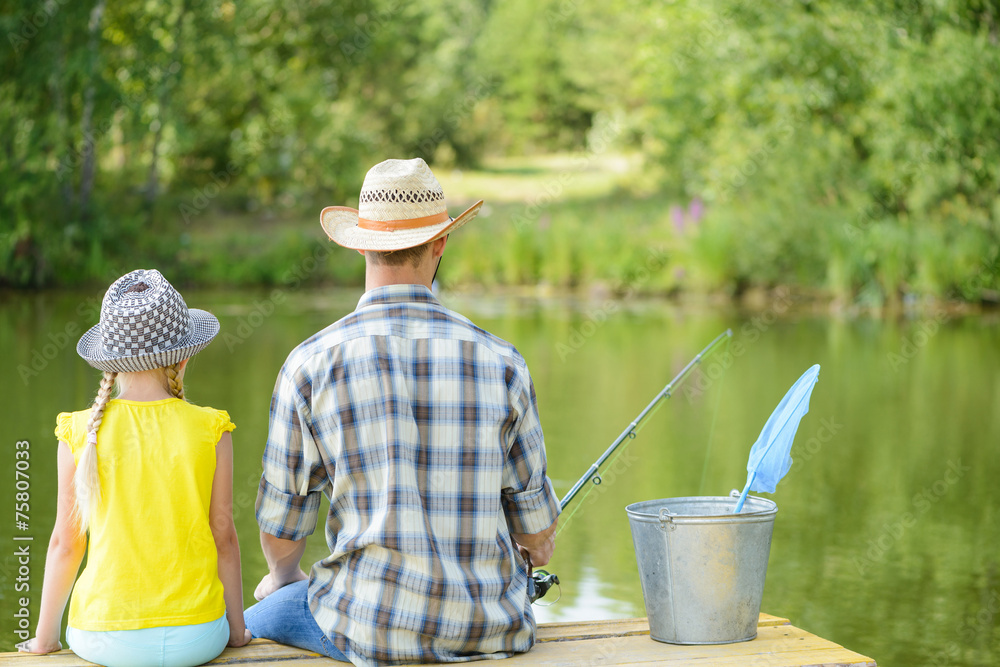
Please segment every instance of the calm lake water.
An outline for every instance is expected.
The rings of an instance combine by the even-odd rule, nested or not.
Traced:
[[[823,366],[808,415],[802,420],[793,451],[795,464],[772,498],[779,504],[762,609],[877,659],[880,665],[993,665],[1000,662],[1000,455],[1000,323],[995,315],[952,317],[931,312],[905,319],[842,319],[789,312],[776,296],[752,313],[725,307],[682,307],[656,302],[620,303],[446,294],[442,300],[517,346],[527,360],[536,385],[549,456],[549,473],[561,496],[679,369],[716,335],[730,326],[735,333],[728,356],[718,353],[652,419],[559,534],[556,555],[548,568],[563,581],[559,602],[536,610],[540,621],[645,616],[625,506],[636,501],[687,495],[723,495],[744,484],[747,453],[768,416],[790,384],[814,362]],[[0,357],[4,471],[0,494],[9,509],[0,526],[0,650],[12,649],[18,608],[16,548],[30,543],[31,628],[36,622],[46,546],[55,511],[55,414],[88,406],[99,376],[74,354],[80,332],[95,322],[101,294],[0,295]],[[235,422],[237,523],[242,545],[246,601],[265,570],[252,514],[273,379],[288,352],[301,340],[353,309],[360,292],[242,292],[185,293],[189,305],[214,311],[224,333],[191,363],[186,380],[190,401],[229,410]],[[26,532],[14,528],[15,442],[30,442],[30,521]],[[321,534],[310,539],[307,562],[325,554]],[[14,536],[33,536],[33,542],[14,542]]]

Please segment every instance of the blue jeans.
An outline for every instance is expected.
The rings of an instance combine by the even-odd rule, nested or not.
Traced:
[[[229,639],[229,626],[225,614],[215,621],[187,626],[167,626],[130,630],[106,631],[88,631],[67,627],[67,639],[70,647],[80,658],[109,667],[190,667],[203,664],[217,657],[226,646]]]
[[[244,614],[246,625],[254,637],[266,638],[276,642],[309,650],[342,662],[349,662],[348,658],[336,647],[331,639],[321,630],[311,612],[308,600],[308,581],[304,580],[280,588],[260,602],[247,609]]]

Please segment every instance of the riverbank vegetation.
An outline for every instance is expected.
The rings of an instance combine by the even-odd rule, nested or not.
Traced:
[[[387,156],[422,156],[431,163],[455,203],[481,197],[490,203],[481,220],[458,235],[441,277],[455,285],[536,285],[664,294],[742,292],[785,285],[843,303],[877,306],[922,298],[993,302],[1000,296],[1000,92],[1000,7],[981,0],[748,3],[744,1],[526,0],[483,4],[466,0],[202,3],[194,0],[63,3],[7,2],[0,16],[6,47],[0,57],[0,285],[29,287],[107,282],[138,264],[162,267],[176,280],[197,284],[358,284],[362,279],[360,256],[330,250],[315,221],[321,206],[354,202],[366,169]]]

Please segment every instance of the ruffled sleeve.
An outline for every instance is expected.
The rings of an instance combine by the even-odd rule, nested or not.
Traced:
[[[65,412],[57,414],[57,424],[55,430],[55,434],[59,440],[69,443],[74,440],[73,433],[73,417],[72,413]]]
[[[71,451],[75,454],[79,451],[84,440],[83,428],[85,428],[85,424],[80,424],[80,413],[72,413],[64,412],[57,415],[57,424],[54,433],[59,440],[65,442],[69,445]]]
[[[216,410],[217,414],[217,418],[215,436],[216,443],[223,433],[232,431],[237,427],[232,421],[227,411],[223,410]]]

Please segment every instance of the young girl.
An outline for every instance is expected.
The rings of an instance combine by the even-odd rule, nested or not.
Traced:
[[[70,647],[79,657],[106,666],[196,665],[216,658],[226,646],[242,646],[251,639],[244,625],[239,547],[232,515],[232,424],[226,412],[193,405],[184,401],[183,378],[188,359],[209,344],[219,331],[219,322],[208,312],[187,308],[180,294],[155,270],[136,270],[117,280],[105,294],[99,323],[81,338],[76,351],[91,365],[105,372],[92,409],[58,415],[56,433],[59,439],[57,517],[48,550],[36,637],[18,646],[20,651],[43,653],[59,650],[60,622],[89,540],[89,559],[72,592],[67,637]]]

